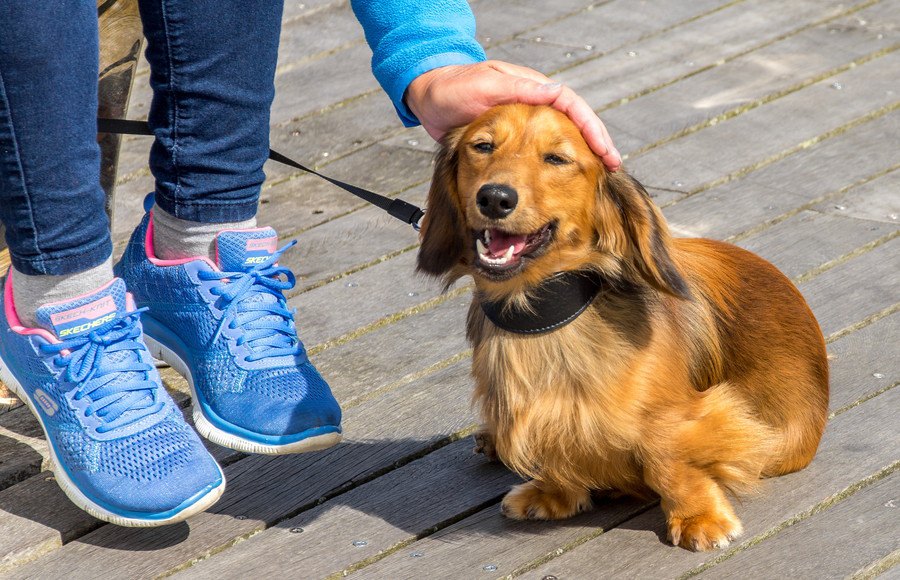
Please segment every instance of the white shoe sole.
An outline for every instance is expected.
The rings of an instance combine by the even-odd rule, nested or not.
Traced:
[[[58,484],[67,497],[79,508],[96,518],[116,525],[128,527],[154,527],[177,523],[206,510],[219,500],[225,489],[225,477],[220,468],[221,483],[183,510],[167,518],[149,519],[126,517],[110,511],[94,502],[81,492],[62,467],[43,421],[39,412],[26,394],[25,390],[9,369],[7,364],[0,357],[0,379],[25,403],[41,425],[50,453],[51,469]]]
[[[227,432],[214,425],[204,416],[198,403],[199,399],[189,367],[175,352],[145,333],[144,340],[152,356],[167,363],[186,379],[190,388],[193,401],[192,415],[195,427],[200,435],[213,443],[245,453],[273,455],[300,453],[317,451],[329,448],[339,443],[342,438],[341,433],[328,433],[310,437],[291,443],[280,445],[275,445],[255,442]]]

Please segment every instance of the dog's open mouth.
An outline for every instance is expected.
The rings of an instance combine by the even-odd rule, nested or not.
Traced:
[[[496,228],[490,228],[474,232],[476,256],[476,265],[485,273],[494,278],[504,278],[513,275],[522,265],[524,259],[536,257],[542,253],[552,240],[555,229],[555,222],[550,222],[535,232],[523,234],[509,232]]]

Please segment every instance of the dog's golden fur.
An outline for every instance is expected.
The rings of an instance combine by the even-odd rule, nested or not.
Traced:
[[[720,548],[742,532],[726,494],[750,491],[760,478],[788,473],[805,467],[815,454],[827,418],[828,371],[824,341],[817,322],[801,295],[785,276],[763,259],[732,245],[705,239],[671,239],[664,219],[641,185],[624,172],[608,173],[566,116],[550,108],[510,105],[492,109],[471,124],[446,136],[438,153],[418,259],[418,270],[451,281],[470,274],[477,286],[466,330],[473,347],[474,400],[480,409],[485,426],[477,438],[480,449],[531,480],[514,488],[503,500],[503,512],[514,518],[563,519],[591,506],[591,491],[621,492],[641,497],[660,496],[672,542],[690,549]],[[478,300],[504,300],[527,306],[529,289],[558,271],[593,269],[604,277],[604,289],[582,315],[563,328],[537,335],[514,334],[497,328],[482,312]],[[523,258],[512,275],[494,276],[479,267],[474,237],[489,227],[520,234],[538,231],[551,222],[555,233],[542,254]],[[475,194],[486,183],[500,183],[515,189],[519,199],[514,211],[502,219],[488,219],[479,209]]]

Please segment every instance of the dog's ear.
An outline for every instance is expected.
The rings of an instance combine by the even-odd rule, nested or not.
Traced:
[[[428,197],[420,234],[421,244],[417,258],[417,271],[434,276],[440,276],[448,272],[459,263],[464,251],[465,238],[464,219],[460,208],[456,182],[458,162],[458,144],[461,137],[461,130],[455,130],[447,134],[441,141],[435,160],[435,167]]]
[[[601,196],[605,192],[616,207],[624,229],[627,248],[625,253],[633,268],[648,284],[659,290],[684,299],[690,299],[690,292],[686,282],[672,260],[670,253],[671,238],[665,220],[645,189],[638,181],[623,171],[613,173],[606,172],[601,181],[606,187],[601,187]]]

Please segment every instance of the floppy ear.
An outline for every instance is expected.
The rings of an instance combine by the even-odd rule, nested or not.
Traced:
[[[417,259],[417,271],[434,276],[441,276],[449,271],[460,262],[464,251],[465,237],[463,216],[459,206],[456,179],[458,160],[457,147],[461,134],[460,130],[450,132],[443,138],[436,156],[434,173],[427,200],[426,211],[422,224],[420,235],[421,243]]]
[[[684,279],[672,260],[670,254],[671,238],[665,220],[642,185],[635,179],[623,171],[613,173],[605,173],[605,190],[618,210],[630,248],[629,257],[634,270],[648,283],[656,289],[684,299],[690,299],[690,291]]]

